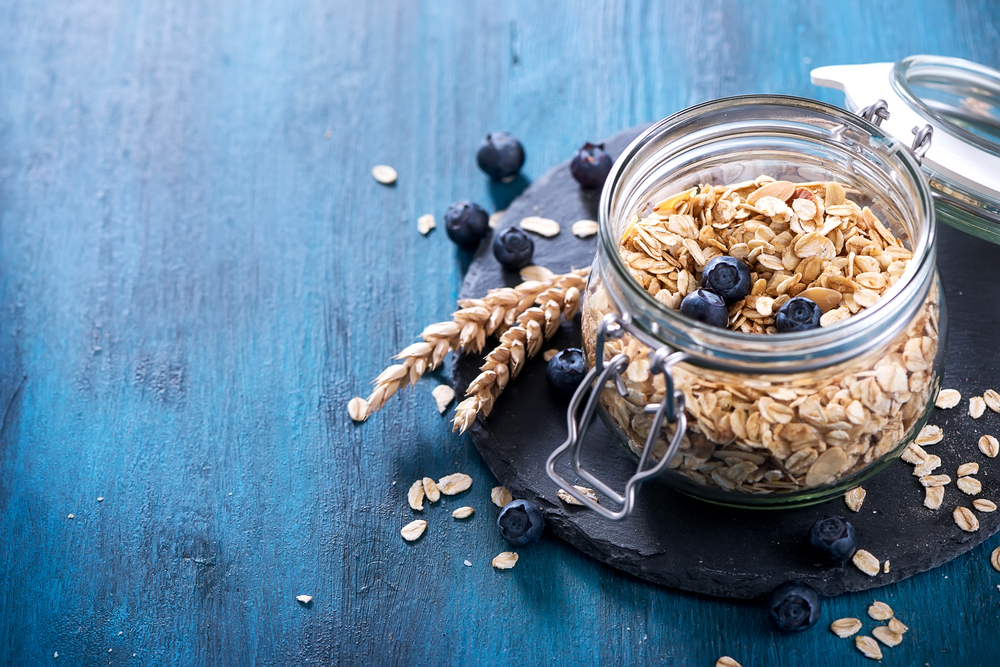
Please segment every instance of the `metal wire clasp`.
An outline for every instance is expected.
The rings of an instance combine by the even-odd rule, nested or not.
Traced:
[[[660,474],[675,454],[685,434],[687,422],[682,392],[675,390],[671,372],[672,366],[688,357],[684,352],[672,352],[667,348],[660,348],[649,354],[650,373],[661,373],[665,380],[664,400],[660,403],[645,405],[644,412],[655,415],[635,472],[626,483],[624,494],[620,495],[583,467],[581,460],[581,452],[584,436],[593,416],[601,392],[609,381],[614,381],[617,391],[624,397],[628,393],[622,377],[629,363],[629,357],[622,352],[605,363],[604,348],[606,338],[619,338],[625,333],[635,333],[630,324],[612,313],[603,318],[597,328],[595,366],[589,371],[572,397],[567,413],[568,439],[548,457],[546,468],[548,476],[568,493],[587,507],[608,519],[619,520],[626,518],[633,510],[637,488],[645,481]],[[602,506],[585,496],[555,470],[556,463],[568,450],[571,455],[571,468],[576,475],[588,482],[621,507],[617,512]],[[666,450],[659,460],[652,462],[654,445],[665,421],[676,424],[676,429]],[[579,408],[589,392],[583,412],[578,416]]]
[[[918,164],[922,165],[923,159],[931,145],[933,134],[933,125],[926,124],[921,128],[914,126],[910,132],[915,135],[910,150]],[[861,109],[857,112],[861,117],[877,126],[881,126],[882,122],[890,117],[887,102],[883,99],[878,99],[877,101]]]

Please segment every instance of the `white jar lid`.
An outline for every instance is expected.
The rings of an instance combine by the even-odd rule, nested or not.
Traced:
[[[906,58],[896,63],[878,63],[821,67],[810,72],[813,84],[845,91],[847,108],[856,111],[884,99],[889,113],[880,127],[906,145],[913,141],[913,130],[928,124],[933,127],[933,141],[923,158],[922,167],[930,182],[939,218],[958,228],[995,243],[1000,243],[1000,72],[962,59],[920,55]]]

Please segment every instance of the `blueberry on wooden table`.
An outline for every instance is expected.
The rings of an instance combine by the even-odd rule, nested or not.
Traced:
[[[717,327],[726,327],[728,323],[728,310],[722,297],[715,293],[700,287],[683,298],[680,307],[680,312],[690,318]]]
[[[514,270],[520,269],[531,263],[534,247],[534,243],[527,233],[517,227],[508,227],[495,237],[493,243],[493,253],[498,262],[506,268]]]
[[[550,386],[559,393],[570,396],[575,392],[586,374],[583,351],[578,348],[568,348],[559,352],[549,360],[546,370],[546,378]]]
[[[804,582],[797,580],[791,580],[777,587],[768,598],[767,605],[768,614],[775,626],[781,631],[791,633],[800,632],[808,629],[815,625],[820,616],[821,606],[820,598],[814,589]]]
[[[822,314],[820,307],[814,302],[806,297],[794,297],[785,303],[779,310],[775,319],[775,325],[779,333],[803,331],[819,328]]]
[[[477,153],[477,161],[480,168],[493,179],[501,181],[511,180],[519,172],[525,161],[525,154],[522,144],[512,135],[506,132],[493,132],[486,136]]]
[[[535,503],[525,500],[514,500],[503,507],[499,515],[497,523],[501,534],[512,546],[522,546],[536,541],[542,533],[544,526],[544,518],[539,508]]]
[[[749,268],[746,263],[739,259],[728,255],[721,255],[710,260],[703,270],[701,282],[703,287],[719,295],[725,302],[728,307],[746,297],[750,289],[751,276]]]
[[[831,565],[841,565],[853,556],[857,548],[856,532],[852,524],[839,516],[828,516],[816,522],[811,528],[809,538],[810,545],[814,553],[823,563]]]
[[[461,247],[470,248],[476,247],[489,230],[489,216],[481,206],[473,202],[465,200],[452,203],[444,213],[444,222],[447,234],[452,241]]]
[[[587,142],[577,151],[570,163],[570,170],[573,177],[582,186],[586,188],[597,188],[602,187],[611,169],[613,161],[609,154],[604,149],[604,144],[594,144]]]

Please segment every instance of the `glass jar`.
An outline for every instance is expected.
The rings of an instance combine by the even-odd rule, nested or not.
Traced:
[[[936,399],[943,370],[946,318],[936,268],[936,229],[931,196],[918,159],[908,148],[859,116],[816,101],[780,96],[748,96],[717,100],[688,109],[658,123],[633,142],[616,163],[603,190],[599,213],[599,246],[582,309],[583,344],[590,372],[570,406],[570,438],[550,457],[548,473],[573,495],[573,489],[555,470],[555,460],[570,449],[574,471],[624,506],[619,513],[585,502],[609,518],[624,518],[630,509],[638,483],[655,476],[685,494],[729,506],[771,508],[801,506],[825,501],[867,481],[899,455],[921,430]],[[624,232],[651,204],[699,185],[729,185],[763,176],[795,182],[838,181],[860,206],[867,206],[913,254],[904,271],[874,305],[836,324],[804,332],[758,335],[709,326],[686,317],[653,297],[631,274],[618,248]],[[622,496],[582,468],[579,447],[591,413],[596,408],[612,432],[640,464]]]

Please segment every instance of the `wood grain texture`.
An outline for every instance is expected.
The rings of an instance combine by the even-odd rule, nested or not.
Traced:
[[[471,445],[434,412],[430,391],[443,372],[398,397],[362,427],[350,423],[344,407],[421,328],[451,312],[464,261],[439,228],[424,239],[416,231],[416,218],[461,197],[503,207],[517,187],[491,187],[473,161],[483,134],[502,127],[519,135],[527,148],[526,179],[537,178],[586,140],[659,118],[712,96],[777,91],[839,102],[838,94],[809,85],[811,67],[891,59],[920,52],[964,57],[996,67],[1000,9],[992,2],[649,2],[363,2],[11,0],[0,5],[0,473],[0,663],[99,665],[538,663],[710,665],[722,653],[753,665],[862,664],[865,658],[821,627],[794,638],[773,635],[756,605],[722,602],[648,585],[596,563],[554,538],[524,549],[514,571],[493,572],[488,561],[505,547],[492,525],[489,473]],[[1000,577],[987,563],[996,538],[950,564],[878,592],[913,630],[885,664],[986,665],[1000,648]],[[476,478],[470,491],[424,510],[429,532],[417,543],[403,543],[397,531],[412,518],[404,494],[412,479],[459,471]],[[872,596],[860,594],[828,600],[823,619],[862,615]],[[393,164],[401,178],[393,188],[375,184],[368,171],[377,163]],[[474,505],[478,515],[462,524],[448,515],[459,504]]]

